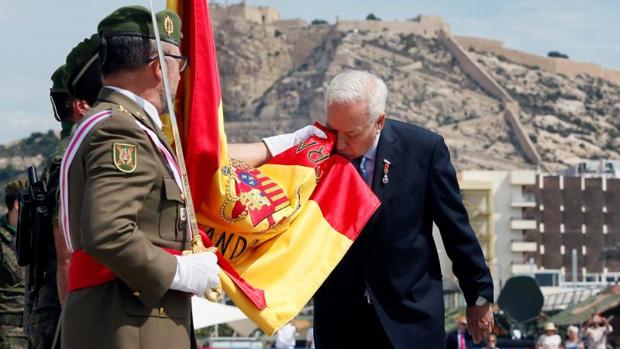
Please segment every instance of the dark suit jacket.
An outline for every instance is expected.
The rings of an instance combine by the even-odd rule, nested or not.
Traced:
[[[447,335],[446,342],[446,349],[458,349],[458,330],[456,330],[451,332]],[[467,349],[473,349],[474,345],[472,337],[467,330],[464,334],[465,340],[465,345]]]
[[[438,225],[447,252],[453,263],[453,269],[468,304],[473,305],[479,295],[493,301],[493,284],[478,241],[469,223],[468,216],[462,202],[455,171],[450,161],[449,152],[442,137],[426,129],[394,120],[387,120],[378,144],[372,189],[383,203],[346,255],[315,295],[315,335],[317,348],[351,348],[351,341],[360,331],[357,316],[360,301],[367,287],[378,316],[383,327],[395,348],[444,348],[445,339],[442,279],[439,260],[432,234],[433,220]],[[390,162],[389,183],[382,183],[384,158]],[[351,209],[355,209],[355,203],[351,203]]]

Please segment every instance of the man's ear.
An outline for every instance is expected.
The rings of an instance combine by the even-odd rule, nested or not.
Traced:
[[[375,122],[377,127],[377,131],[380,132],[384,126],[385,122],[385,113],[381,113],[377,118]]]
[[[84,100],[76,98],[74,98],[72,102],[72,108],[77,117],[80,119],[83,117],[86,112],[90,107],[90,105]]]
[[[148,65],[148,68],[153,75],[154,79],[159,82],[163,80],[163,77],[159,59],[155,59],[151,61],[150,61]]]

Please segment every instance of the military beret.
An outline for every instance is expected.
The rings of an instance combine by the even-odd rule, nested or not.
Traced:
[[[98,32],[104,40],[110,37],[117,36],[137,36],[151,39],[155,39],[155,34],[151,17],[150,11],[142,6],[130,6],[117,9],[101,21],[98,26]],[[179,46],[182,38],[181,27],[181,18],[175,13],[168,10],[157,12],[156,17],[161,40]]]
[[[8,196],[17,196],[18,194],[26,189],[28,185],[27,180],[22,179],[18,179],[10,182],[6,185],[5,190],[5,194]]]
[[[74,95],[74,89],[80,80],[92,65],[97,63],[99,55],[99,49],[100,39],[98,34],[94,34],[89,38],[87,38],[71,50],[66,59],[64,79],[64,85],[70,94]]]
[[[65,65],[63,65],[56,69],[56,71],[52,74],[51,78],[52,82],[52,86],[50,90],[50,92],[67,92],[67,91],[64,85],[65,67]]]

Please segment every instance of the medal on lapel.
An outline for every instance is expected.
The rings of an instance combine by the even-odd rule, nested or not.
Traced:
[[[384,159],[383,162],[384,163],[383,170],[382,184],[387,184],[389,183],[389,179],[388,176],[391,163],[386,159]]]

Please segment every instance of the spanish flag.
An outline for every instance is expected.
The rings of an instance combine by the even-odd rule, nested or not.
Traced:
[[[168,8],[179,13],[183,21],[183,33],[182,52],[190,58],[190,67],[184,74],[176,99],[176,107],[190,186],[196,209],[196,214],[206,243],[217,246],[220,253],[220,264],[224,271],[221,275],[222,285],[226,293],[244,313],[268,334],[272,334],[283,325],[296,316],[343,257],[379,205],[379,201],[345,158],[332,154],[336,136],[328,133],[328,139],[312,138],[286,151],[259,168],[254,168],[242,162],[229,158],[224,130],[222,102],[214,39],[207,5],[204,0],[168,0]]]

